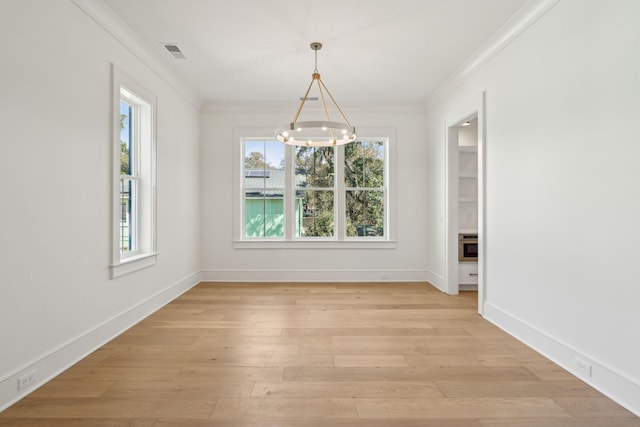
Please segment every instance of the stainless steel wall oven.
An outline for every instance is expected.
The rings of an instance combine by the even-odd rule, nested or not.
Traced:
[[[478,239],[477,234],[468,234],[459,234],[459,261],[464,262],[478,262]]]

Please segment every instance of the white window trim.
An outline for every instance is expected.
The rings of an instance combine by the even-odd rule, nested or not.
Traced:
[[[387,140],[385,155],[386,204],[385,209],[385,237],[343,237],[345,233],[345,215],[336,215],[335,236],[330,238],[294,237],[293,224],[289,224],[285,214],[285,238],[271,239],[243,237],[243,224],[244,218],[241,173],[243,166],[243,141],[247,138],[264,138],[274,133],[272,128],[260,127],[242,128],[233,128],[232,148],[233,164],[233,235],[232,248],[237,249],[388,249],[397,247],[396,232],[396,207],[397,203],[396,178],[397,171],[395,162],[396,154],[396,129],[389,127],[378,127],[358,128],[359,139],[371,140],[378,138],[383,138]],[[334,209],[339,213],[338,209],[344,210],[345,199],[345,188],[343,180],[339,180],[335,188]],[[340,167],[344,168],[343,148],[339,147],[336,153],[336,168]],[[287,165],[287,170],[291,170],[293,160],[289,150],[285,150],[285,161]],[[287,196],[285,206],[286,213],[293,208],[291,198]],[[293,184],[291,174],[287,174],[289,189],[293,190]]]
[[[110,271],[112,279],[152,266],[157,263],[156,236],[156,212],[157,208],[156,197],[156,123],[157,97],[152,93],[143,87],[112,64],[112,136],[111,140],[112,150],[112,211],[111,215],[112,229],[112,245]],[[148,141],[141,149],[140,157],[146,158],[144,170],[138,165],[136,178],[139,182],[138,189],[143,199],[139,204],[136,214],[137,246],[136,250],[125,254],[120,253],[120,124],[119,120],[120,112],[121,88],[125,88],[150,107],[144,114],[145,120],[149,125],[146,130],[137,128],[135,132],[150,132],[141,136]],[[137,162],[142,160],[133,159]]]

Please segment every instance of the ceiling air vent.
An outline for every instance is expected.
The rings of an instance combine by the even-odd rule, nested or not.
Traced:
[[[307,101],[318,101],[318,97],[299,97],[300,101],[306,100]]]
[[[184,59],[186,58],[182,51],[180,49],[176,44],[164,44],[164,46],[169,53],[171,53],[172,56],[177,59]]]

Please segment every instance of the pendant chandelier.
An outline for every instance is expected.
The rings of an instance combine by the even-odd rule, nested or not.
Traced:
[[[309,46],[315,53],[315,67],[312,79],[309,85],[298,109],[291,123],[279,127],[276,131],[276,139],[281,142],[291,145],[304,146],[332,146],[343,145],[355,141],[357,137],[355,129],[349,122],[326,86],[322,80],[317,68],[317,52],[322,48],[322,44],[318,42],[314,42]],[[308,121],[297,121],[314,84],[316,82],[323,107],[326,120]],[[335,107],[342,117],[345,123],[332,121],[327,106],[327,101],[325,96],[325,92]]]

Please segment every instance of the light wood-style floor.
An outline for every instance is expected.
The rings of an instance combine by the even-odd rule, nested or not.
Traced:
[[[448,297],[426,283],[267,284],[202,283],[111,342],[7,410],[0,414],[0,426],[158,426],[193,427],[216,426],[475,426],[489,427],[544,426],[640,426],[640,419],[478,316],[475,292]]]

